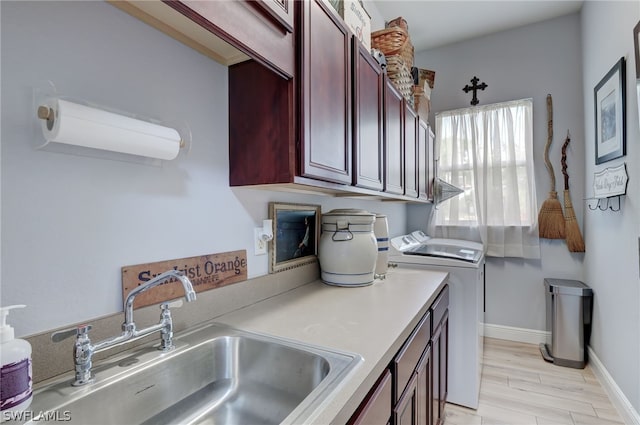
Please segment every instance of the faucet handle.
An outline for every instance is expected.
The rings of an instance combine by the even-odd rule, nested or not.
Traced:
[[[166,310],[170,308],[178,308],[182,306],[183,304],[183,300],[181,299],[161,303],[160,307],[162,310]]]
[[[92,328],[92,326],[87,324],[83,324],[76,327],[58,331],[53,333],[51,337],[52,342],[57,343],[62,341],[70,337],[75,336],[81,336],[86,335]]]

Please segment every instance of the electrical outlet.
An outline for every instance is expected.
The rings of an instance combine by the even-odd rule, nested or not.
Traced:
[[[263,228],[254,228],[254,255],[267,255],[267,242],[262,238]]]

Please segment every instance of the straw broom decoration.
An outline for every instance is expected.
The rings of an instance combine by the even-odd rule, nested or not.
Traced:
[[[539,234],[540,238],[557,239],[565,239],[565,221],[561,204],[557,197],[557,193],[555,189],[555,175],[552,164],[549,159],[549,150],[553,137],[552,98],[549,93],[546,100],[547,104],[548,130],[548,136],[544,151],[544,161],[551,178],[551,189],[549,193],[549,197],[544,201],[538,214]]]
[[[567,136],[562,148],[562,170],[564,177],[564,196],[565,218],[566,242],[570,252],[585,252],[584,240],[583,240],[570,197],[569,186],[569,177],[567,172],[566,153],[567,146],[570,142],[570,135],[568,130],[567,132]]]

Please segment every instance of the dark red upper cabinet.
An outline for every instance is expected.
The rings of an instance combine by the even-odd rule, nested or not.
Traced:
[[[426,202],[422,170],[429,156],[421,151],[426,145],[418,145],[418,119],[410,108],[406,110],[403,98],[367,50],[353,35],[337,12],[324,0],[293,1],[295,47],[295,78],[283,78],[258,57],[229,65],[229,180],[231,186],[280,185],[286,189],[318,190],[323,193],[355,193],[366,196],[379,196],[407,201]],[[227,25],[227,39],[240,25],[227,23],[214,11],[228,8],[227,19],[237,17],[240,10],[249,11],[280,35],[290,33],[263,8],[270,1],[278,5],[280,0],[247,1],[202,2],[185,0],[171,3],[189,11],[195,21],[208,16],[220,25]]]
[[[294,2],[302,10],[298,14],[300,25],[296,29],[296,33],[299,38],[298,103],[300,118],[299,134],[301,176],[338,183],[351,184],[352,180],[351,173],[352,144],[351,123],[351,57],[350,32],[340,17],[333,12],[329,4],[316,0]]]
[[[383,185],[383,73],[382,69],[369,52],[357,39],[353,36],[353,106],[354,174],[353,185],[374,190],[383,190]]]

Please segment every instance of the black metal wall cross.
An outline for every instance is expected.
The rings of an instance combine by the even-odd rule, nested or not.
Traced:
[[[488,87],[486,83],[483,82],[479,85],[477,84],[480,80],[475,76],[470,80],[472,84],[470,87],[468,84],[462,89],[465,93],[468,93],[469,91],[473,91],[473,97],[470,103],[472,105],[476,105],[480,102],[477,98],[477,90],[483,90]]]

